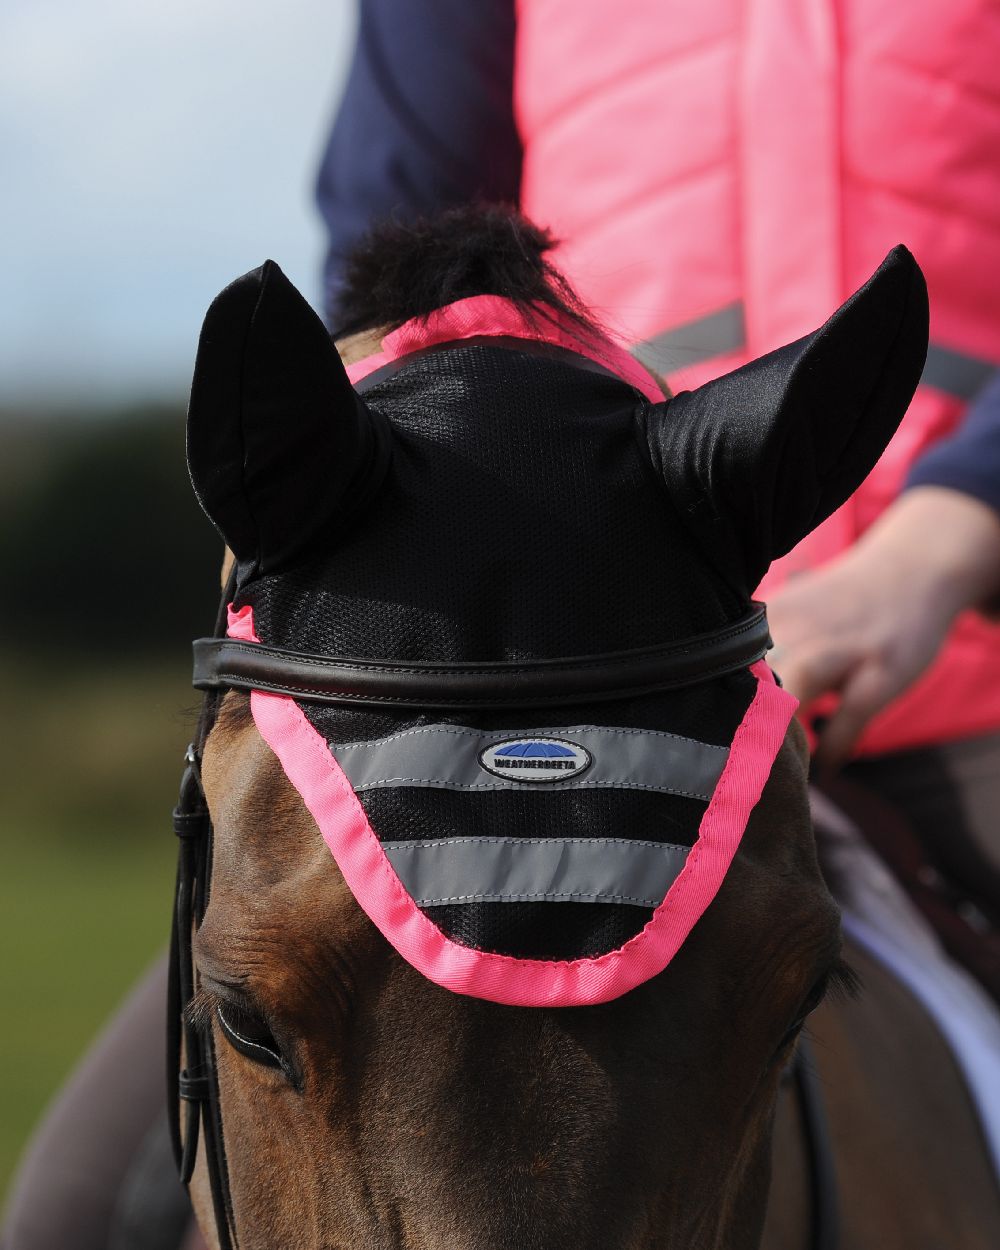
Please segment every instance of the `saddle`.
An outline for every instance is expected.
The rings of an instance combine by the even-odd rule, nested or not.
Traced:
[[[901,807],[849,776],[841,775],[823,781],[818,788],[855,826],[883,862],[934,933],[946,953],[987,991],[993,1000],[1000,1006],[1000,903],[966,881],[960,881],[912,825]],[[824,839],[821,826],[817,831],[821,865],[829,876],[829,867],[823,856]],[[828,881],[835,896],[844,897],[836,881]]]

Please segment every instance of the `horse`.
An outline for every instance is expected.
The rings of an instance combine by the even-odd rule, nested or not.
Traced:
[[[196,495],[230,552],[217,636],[196,645],[196,683],[207,696],[174,824],[181,838],[171,1001],[175,1145],[204,1237],[216,1250],[347,1250],[779,1250],[831,1244],[829,1222],[816,1229],[807,1105],[788,1084],[808,1016],[838,1171],[844,1248],[997,1245],[1000,1207],[960,1083],[920,1012],[863,952],[848,952],[869,990],[852,999],[837,910],[819,867],[807,796],[808,750],[789,699],[766,666],[766,622],[750,596],[767,567],[849,497],[891,438],[919,378],[927,336],[927,295],[918,266],[902,247],[816,333],[693,392],[670,396],[608,338],[546,259],[549,236],[504,209],[468,209],[415,225],[378,228],[351,261],[346,319],[336,342],[272,261],[226,287],[205,316],[189,408],[188,461]]]

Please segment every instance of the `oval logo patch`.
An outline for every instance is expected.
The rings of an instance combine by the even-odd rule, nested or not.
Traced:
[[[584,748],[567,740],[544,737],[519,737],[494,744],[480,752],[479,761],[484,769],[494,775],[513,781],[531,783],[565,781],[582,773],[592,762],[591,754]]]

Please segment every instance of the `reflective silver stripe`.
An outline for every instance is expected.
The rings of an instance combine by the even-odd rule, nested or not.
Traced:
[[[643,365],[663,374],[739,349],[746,341],[744,306],[740,300],[732,304],[707,315],[663,332],[632,348],[632,353]]]
[[[637,729],[581,726],[520,730],[484,731],[455,725],[439,724],[418,727],[383,738],[346,744],[331,743],[329,747],[356,791],[385,787],[409,786],[482,791],[515,789],[548,790],[595,788],[643,789],[703,799],[710,798],[728,755],[727,749],[667,733]],[[564,781],[535,783],[510,780],[492,774],[480,765],[479,754],[491,745],[521,738],[557,738],[582,746],[593,759],[588,769]]]
[[[662,375],[739,349],[746,344],[744,304],[738,301],[715,312],[665,331],[632,348],[632,354],[644,365]],[[965,401],[972,399],[987,382],[1000,365],[932,342],[929,346],[921,382]]]
[[[969,400],[973,398],[1000,366],[992,362],[968,355],[932,342],[929,346],[921,383],[934,387],[962,400]]]
[[[624,839],[567,839],[469,838],[383,843],[383,849],[408,893],[419,905],[428,906],[481,901],[497,902],[548,901],[620,903],[656,908],[683,867],[690,847]]]

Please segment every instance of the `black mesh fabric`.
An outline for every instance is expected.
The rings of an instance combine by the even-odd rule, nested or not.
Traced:
[[[383,841],[424,840],[446,836],[482,837],[601,836],[692,845],[705,807],[705,801],[650,792],[597,789],[564,790],[560,792],[501,790],[482,793],[447,792],[450,800],[443,811],[440,793],[433,789],[390,787],[361,793],[366,812]]]
[[[529,959],[570,959],[594,957],[618,948],[641,930],[653,914],[651,909],[619,904],[562,902],[526,903],[478,903],[430,907],[422,909],[445,932],[456,941],[467,946]]]
[[[747,610],[700,555],[675,512],[636,432],[636,416],[644,400],[623,383],[564,362],[476,344],[423,355],[365,393],[365,402],[390,422],[396,440],[388,479],[367,513],[330,535],[324,551],[286,572],[257,579],[243,589],[238,604],[252,603],[257,634],[268,643],[295,650],[357,658],[441,661],[500,661],[585,655],[653,645],[719,628]],[[700,801],[641,791],[494,791],[476,794],[403,787],[364,791],[359,797],[382,841],[470,836],[625,837],[692,845],[706,804]],[[330,742],[376,738],[420,724],[448,721],[485,729],[525,730],[556,725],[590,724],[658,729],[728,747],[756,688],[746,671],[675,692],[627,701],[548,710],[450,715],[301,704],[312,725]],[[597,955],[620,946],[648,922],[650,910],[624,904],[548,903],[473,903],[424,909],[453,940],[475,948],[529,958],[571,958]]]
[[[388,480],[365,514],[331,535],[326,551],[287,572],[259,579],[244,591],[243,599],[253,602],[260,635],[277,644],[276,630],[302,650],[341,655],[448,661],[492,661],[588,654],[652,645],[709,630],[738,617],[745,607],[709,570],[674,514],[637,433],[636,416],[641,399],[624,383],[550,359],[478,345],[424,355],[364,396],[367,405],[388,420],[396,437]]]

